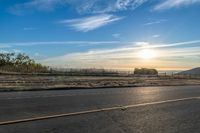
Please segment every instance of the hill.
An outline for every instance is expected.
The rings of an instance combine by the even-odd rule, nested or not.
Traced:
[[[190,70],[180,72],[179,74],[192,75],[200,75],[200,67],[196,67],[198,68],[194,68]]]

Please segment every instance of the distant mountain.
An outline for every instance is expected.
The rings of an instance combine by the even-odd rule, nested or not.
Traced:
[[[178,74],[180,74],[193,75],[200,75],[200,67],[196,67],[198,68],[190,69],[192,70],[183,71]]]

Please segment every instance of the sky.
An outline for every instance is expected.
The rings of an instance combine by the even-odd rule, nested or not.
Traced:
[[[0,0],[0,52],[5,52],[26,53],[32,58],[41,63],[52,67],[73,68],[97,68],[116,69],[131,70],[137,67],[141,67],[156,68],[160,70],[184,70],[200,66],[200,0]]]

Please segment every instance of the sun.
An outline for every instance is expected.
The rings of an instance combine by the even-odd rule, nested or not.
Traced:
[[[155,50],[151,49],[144,49],[138,52],[138,58],[144,59],[147,60],[155,58],[156,56],[157,55]]]

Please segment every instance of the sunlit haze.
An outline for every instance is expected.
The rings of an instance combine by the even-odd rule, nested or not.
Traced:
[[[144,59],[148,60],[152,59],[156,57],[156,52],[153,50],[149,49],[145,49],[138,52],[138,57]]]

